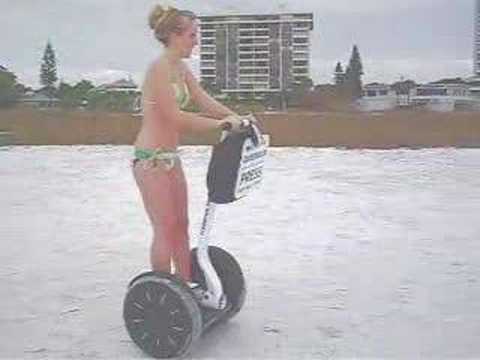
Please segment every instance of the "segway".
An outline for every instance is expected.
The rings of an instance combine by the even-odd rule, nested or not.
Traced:
[[[123,307],[123,316],[127,330],[131,338],[145,353],[156,358],[168,358],[183,356],[206,330],[214,325],[231,318],[240,311],[244,303],[246,292],[245,280],[241,268],[233,256],[221,248],[209,245],[209,234],[213,224],[217,204],[228,204],[243,197],[260,184],[268,145],[267,137],[262,135],[252,116],[242,118],[242,131],[234,132],[224,129],[220,142],[213,147],[207,175],[208,199],[198,239],[198,248],[191,250],[192,262],[192,279],[195,287],[172,274],[152,271],[143,273],[135,277],[129,284]]]

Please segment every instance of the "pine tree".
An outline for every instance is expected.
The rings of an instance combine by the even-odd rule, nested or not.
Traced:
[[[342,85],[345,79],[345,75],[341,62],[337,62],[336,69],[335,67],[334,77],[335,85],[339,86]]]
[[[46,46],[42,60],[40,75],[40,82],[44,87],[49,94],[52,95],[55,89],[55,84],[58,79],[57,74],[55,53],[51,44],[49,40]]]
[[[361,97],[362,91],[362,82],[361,78],[363,74],[363,67],[359,51],[357,45],[354,45],[349,63],[345,73],[345,84],[349,92],[353,98],[357,98]]]

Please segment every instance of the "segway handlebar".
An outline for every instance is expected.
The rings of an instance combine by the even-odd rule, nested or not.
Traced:
[[[254,114],[250,114],[245,116],[241,116],[240,132],[245,131],[247,131],[249,127],[253,124],[257,122],[253,115]],[[222,123],[221,128],[223,131],[232,132],[233,125],[230,121],[226,121]]]

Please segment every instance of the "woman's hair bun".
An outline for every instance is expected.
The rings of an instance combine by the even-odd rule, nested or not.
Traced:
[[[167,9],[165,9],[160,5],[156,5],[152,10],[149,16],[149,25],[152,30],[155,30],[158,25],[159,21],[160,18],[164,17],[165,13],[166,13]]]

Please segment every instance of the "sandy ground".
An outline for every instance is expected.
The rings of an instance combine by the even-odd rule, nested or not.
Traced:
[[[443,358],[480,358],[480,252],[478,215],[480,211],[480,154],[479,150],[365,151],[290,149],[272,150],[263,187],[256,195],[220,209],[214,231],[214,243],[231,251],[242,265],[248,284],[248,300],[239,315],[230,322],[212,330],[193,348],[189,359],[226,359]],[[122,322],[122,303],[128,281],[139,272],[146,269],[150,230],[129,170],[128,160],[131,147],[19,147],[0,150],[1,225],[0,278],[0,358],[44,359],[61,358],[93,358],[116,359],[145,357],[130,340]],[[183,152],[190,185],[192,237],[198,232],[205,196],[204,179],[209,150],[205,147],[188,148]]]

